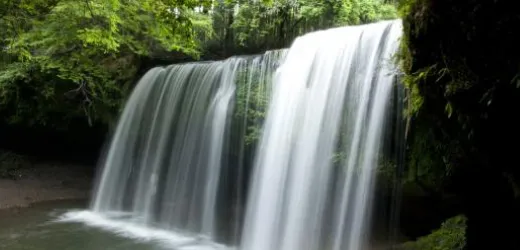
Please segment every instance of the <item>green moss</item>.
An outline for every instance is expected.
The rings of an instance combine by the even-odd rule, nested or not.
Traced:
[[[399,250],[461,250],[464,248],[466,240],[465,233],[467,220],[465,216],[461,215],[454,217],[447,220],[441,225],[440,229],[435,230],[429,235],[420,238],[415,241],[405,243],[397,248]]]

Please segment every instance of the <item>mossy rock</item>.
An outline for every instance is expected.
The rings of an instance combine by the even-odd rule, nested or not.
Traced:
[[[415,241],[411,242],[407,242],[396,248],[399,250],[461,250],[464,248],[466,240],[465,236],[466,224],[467,219],[462,214],[458,216],[454,217],[447,220],[442,224],[440,228],[434,231],[429,235],[419,238]]]

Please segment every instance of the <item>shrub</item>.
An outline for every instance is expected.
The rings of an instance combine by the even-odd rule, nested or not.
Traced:
[[[461,250],[464,248],[466,240],[465,236],[466,224],[466,217],[462,215],[457,216],[447,220],[441,225],[440,229],[435,230],[429,235],[419,238],[415,241],[411,242],[407,242],[397,248],[397,249],[402,250]]]

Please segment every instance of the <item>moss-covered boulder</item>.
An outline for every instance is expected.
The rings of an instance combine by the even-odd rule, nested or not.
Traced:
[[[418,238],[417,241],[407,242],[397,247],[397,250],[462,250],[465,245],[465,241],[466,219],[464,215],[460,215],[449,219],[444,222],[439,229],[435,230],[430,234],[426,236]]]

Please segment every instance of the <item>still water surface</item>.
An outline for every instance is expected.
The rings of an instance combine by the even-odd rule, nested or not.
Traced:
[[[82,223],[68,222],[56,222],[60,217],[68,211],[85,209],[85,201],[61,201],[59,202],[49,202],[37,204],[29,208],[4,210],[0,212],[0,249],[4,250],[118,250],[157,250],[170,249],[160,242],[137,240],[124,237],[93,227],[89,227]]]

